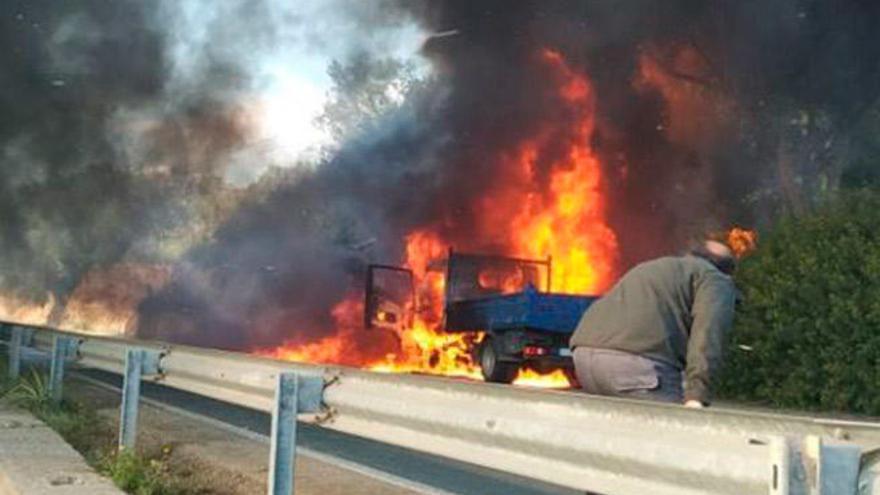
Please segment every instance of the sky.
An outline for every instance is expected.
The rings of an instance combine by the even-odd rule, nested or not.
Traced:
[[[350,0],[301,0],[294,2],[281,0],[245,1],[170,0],[163,3],[162,17],[171,39],[168,49],[174,63],[172,80],[178,91],[190,91],[193,75],[203,72],[206,59],[227,59],[244,68],[250,81],[239,96],[249,101],[246,105],[253,113],[255,149],[243,150],[228,169],[227,178],[234,182],[245,182],[258,176],[269,164],[286,166],[316,161],[322,148],[334,144],[327,132],[315,123],[323,108],[332,84],[326,70],[332,60],[343,61],[355,51],[362,50],[411,62],[426,70],[427,63],[418,53],[427,34],[413,21],[402,16],[389,2],[361,2]],[[254,161],[255,155],[268,155],[268,160]]]

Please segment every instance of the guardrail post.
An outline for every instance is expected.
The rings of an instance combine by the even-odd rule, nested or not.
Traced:
[[[76,342],[73,338],[55,335],[53,339],[53,346],[51,359],[49,383],[50,400],[56,404],[60,402],[62,398],[63,379],[65,362],[68,357]]]
[[[806,478],[810,481],[808,494],[813,495],[855,494],[860,472],[862,451],[858,446],[846,442],[827,440],[817,436],[808,436],[805,442],[804,451],[809,468]]]
[[[843,441],[831,440],[815,435],[809,435],[805,437],[785,437],[779,436],[771,439],[769,443],[770,462],[771,466],[769,495],[853,495],[864,492],[857,490],[862,459],[862,449],[857,445]]]
[[[12,326],[10,339],[8,349],[8,374],[10,379],[16,379],[20,377],[21,359],[21,349],[23,337],[23,329],[18,326]]]
[[[125,371],[121,407],[118,446],[120,450],[127,449],[133,449],[135,445],[137,420],[140,390],[141,375],[144,357],[143,350],[128,349],[126,356]]]
[[[142,349],[127,349],[122,401],[120,408],[120,420],[118,446],[119,450],[134,449],[136,443],[137,423],[141,380],[144,374],[158,374],[160,357],[159,352]]]
[[[300,376],[296,373],[283,372],[278,374],[276,385],[275,403],[272,419],[271,442],[268,488],[268,495],[292,495],[294,490],[296,435],[296,418],[298,413],[316,412],[320,410],[323,392],[323,378],[316,376]]]

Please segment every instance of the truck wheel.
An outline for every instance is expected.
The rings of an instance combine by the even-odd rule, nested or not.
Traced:
[[[479,360],[482,374],[486,382],[503,383],[511,384],[516,377],[519,369],[519,363],[503,361],[500,358],[500,354],[497,349],[495,341],[492,337],[486,337],[480,345]]]
[[[573,368],[565,367],[563,371],[570,384],[572,388],[578,389],[582,387],[579,382],[575,371]]]

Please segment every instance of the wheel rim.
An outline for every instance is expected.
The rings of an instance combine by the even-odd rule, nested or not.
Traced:
[[[486,345],[483,349],[481,353],[481,357],[480,361],[481,367],[483,374],[487,376],[491,375],[494,371],[495,366],[496,362],[496,358],[493,351],[490,346]]]

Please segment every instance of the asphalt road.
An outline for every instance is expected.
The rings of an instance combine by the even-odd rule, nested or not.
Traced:
[[[299,423],[297,437],[298,445],[327,456],[406,480],[442,491],[463,495],[566,495],[583,494],[576,491],[441,457],[430,455],[345,434],[307,424]],[[170,388],[154,383],[142,382],[142,394],[146,398],[211,419],[254,434],[269,437],[272,416],[268,414]],[[77,370],[81,374],[117,388],[121,386],[122,378],[118,375],[96,370]]]

